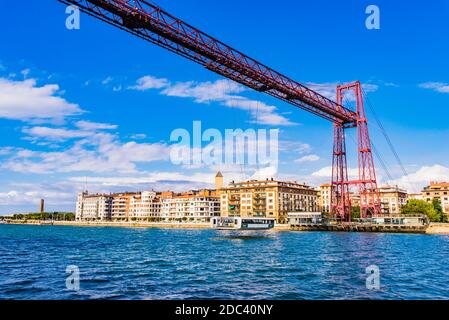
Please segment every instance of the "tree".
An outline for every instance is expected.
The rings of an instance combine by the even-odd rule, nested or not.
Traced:
[[[433,204],[422,200],[418,200],[412,199],[406,205],[402,207],[401,212],[404,215],[411,215],[422,214],[427,216],[431,222],[439,222],[440,220],[440,216],[437,211],[434,207]]]
[[[440,199],[434,198],[432,202],[432,204],[434,208],[437,213],[438,217],[439,217],[437,222],[447,222],[447,217],[445,213],[444,214]]]
[[[358,219],[360,219],[361,215],[361,211],[360,206],[355,206],[351,207],[351,220]]]

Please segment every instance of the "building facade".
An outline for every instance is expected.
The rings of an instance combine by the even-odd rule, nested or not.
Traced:
[[[403,206],[407,204],[408,196],[407,191],[396,186],[381,186],[379,189],[379,193],[381,201],[381,209],[383,214],[400,214]]]
[[[228,187],[219,190],[220,196],[221,216],[226,217],[257,217],[274,218],[279,223],[288,223],[288,213],[295,212],[315,212],[318,210],[317,195],[317,191],[306,185],[290,182],[283,182],[272,179],[270,180],[252,181],[236,183],[232,182]]]
[[[105,195],[102,194],[90,195],[86,192],[78,194],[76,209],[76,220],[81,221],[104,221],[125,222],[129,221],[144,222],[189,222],[206,223],[210,222],[210,217],[220,216],[220,203],[219,198],[216,192],[212,190],[204,190],[200,191],[192,191],[184,193],[162,192],[147,191],[135,193],[121,193]]]
[[[331,209],[331,185],[329,184],[324,184],[319,187],[318,194],[318,198],[319,210],[323,213],[330,213]]]
[[[91,195],[86,191],[79,194],[77,198],[76,213],[76,221],[106,221],[111,220],[112,208],[112,202],[113,198],[109,195],[99,194]]]
[[[129,200],[128,215],[128,219],[135,221],[154,221],[160,219],[162,204],[159,197],[157,193],[153,191],[144,191],[144,192],[131,196]]]
[[[169,192],[161,194],[161,207],[160,220],[166,222],[181,222],[204,223],[208,223],[212,217],[220,216],[220,201],[217,193],[213,190],[203,190],[201,191],[194,191],[182,193],[175,193]]]
[[[431,182],[422,192],[422,199],[428,202],[432,202],[435,198],[440,201],[443,209],[443,212],[447,215],[449,215],[449,182]]]

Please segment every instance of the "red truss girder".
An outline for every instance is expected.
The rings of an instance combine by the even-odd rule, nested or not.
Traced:
[[[64,3],[78,6],[84,12],[117,27],[196,62],[210,70],[260,92],[266,93],[335,123],[344,125],[355,126],[357,122],[356,113],[291,79],[262,64],[175,17],[156,6],[142,0],[58,0]]]

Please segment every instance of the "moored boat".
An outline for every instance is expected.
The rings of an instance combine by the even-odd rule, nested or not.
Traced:
[[[211,219],[211,225],[213,229],[226,230],[264,230],[273,229],[275,224],[275,219],[249,217],[245,218],[239,217],[215,217]]]

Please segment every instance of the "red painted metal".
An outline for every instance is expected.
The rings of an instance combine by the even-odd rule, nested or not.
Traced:
[[[347,168],[346,138],[345,135],[345,127],[338,123],[334,123],[334,138],[333,161],[332,172],[331,195],[331,211],[339,221],[350,221],[350,212],[351,208],[348,173]],[[343,104],[343,91],[337,89],[337,104]]]
[[[353,127],[335,124],[335,129],[333,171],[331,194],[333,211],[339,219],[346,221],[350,221],[350,212],[351,208],[350,193],[350,186],[356,186],[360,197],[361,218],[378,215],[381,213],[380,200],[373,158],[372,147],[370,139],[367,119],[364,105],[361,82],[357,81],[349,84],[337,87],[337,103],[342,104],[344,95],[348,91],[352,92],[356,101],[357,117],[357,121],[356,125],[358,141],[358,161],[359,179],[352,181],[348,180],[345,135],[345,130]]]
[[[210,70],[251,88],[270,95],[336,123],[356,123],[356,116],[354,112],[293,80],[264,65],[184,22],[154,5],[142,0],[58,0],[61,2],[77,6],[86,13],[126,31],[196,62]]]
[[[68,5],[76,5],[84,12],[101,20],[200,64],[212,71],[253,89],[270,95],[333,122],[335,139],[334,143],[332,185],[332,210],[339,219],[348,221],[350,217],[350,204],[349,189],[350,185],[358,185],[360,190],[363,216],[380,213],[379,198],[366,116],[359,82],[337,88],[337,103],[257,61],[175,17],[159,7],[142,0],[58,0]],[[357,128],[359,144],[359,181],[348,181],[345,135],[345,129]],[[343,93],[348,90],[353,90],[357,100],[357,112],[353,111],[343,106]]]

